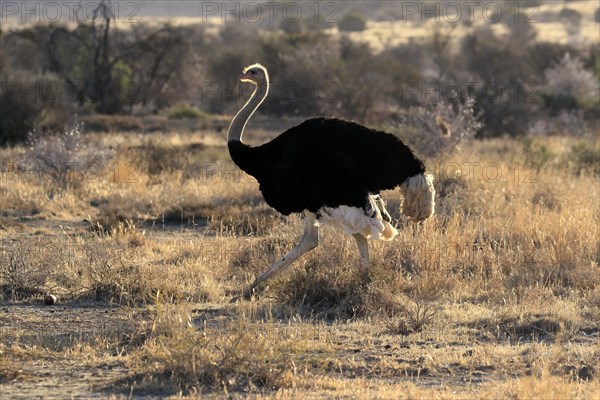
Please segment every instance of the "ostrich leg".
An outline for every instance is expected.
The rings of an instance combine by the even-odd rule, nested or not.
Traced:
[[[353,235],[354,239],[355,239],[358,246],[359,252],[361,258],[360,263],[360,267],[362,271],[366,271],[367,267],[368,267],[370,262],[368,245],[367,240],[363,235],[357,233]]]
[[[251,297],[254,289],[260,284],[275,274],[280,272],[286,269],[301,256],[311,250],[317,247],[318,243],[318,227],[315,225],[316,221],[316,214],[307,211],[304,223],[304,233],[299,243],[286,255],[281,259],[272,265],[264,272],[255,279],[251,286],[244,290],[243,296],[247,299]]]

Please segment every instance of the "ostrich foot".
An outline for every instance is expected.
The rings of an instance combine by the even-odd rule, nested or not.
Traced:
[[[360,270],[359,271],[359,281],[362,286],[365,287],[371,283],[373,279],[371,277],[368,269],[362,269]]]
[[[257,290],[257,288],[253,286],[251,286],[244,289],[241,295],[237,296],[234,296],[230,301],[230,303],[236,303],[242,300],[251,300],[257,298],[258,298],[259,293],[262,292],[268,288],[269,287],[265,287],[265,288],[261,290]]]
[[[253,296],[254,290],[251,288],[247,288],[245,289],[244,289],[241,295],[235,296],[230,300],[230,303],[235,303],[239,302],[243,300],[251,300]]]

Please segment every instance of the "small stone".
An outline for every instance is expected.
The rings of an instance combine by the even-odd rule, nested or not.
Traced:
[[[56,296],[49,294],[45,296],[43,301],[45,305],[51,305],[55,304],[57,300]]]

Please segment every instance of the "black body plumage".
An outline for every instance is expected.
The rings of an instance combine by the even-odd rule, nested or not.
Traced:
[[[358,207],[366,207],[368,195],[397,187],[409,177],[426,172],[424,164],[407,145],[394,135],[371,129],[353,122],[332,118],[312,118],[286,131],[268,143],[255,147],[248,146],[239,141],[228,141],[229,152],[234,162],[244,171],[258,180],[262,194],[269,205],[284,215],[305,210],[316,212],[323,206],[332,207],[343,205]]]

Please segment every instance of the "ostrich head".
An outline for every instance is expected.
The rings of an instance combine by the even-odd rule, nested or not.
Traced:
[[[268,73],[266,68],[260,64],[254,64],[247,67],[243,70],[243,74],[238,77],[243,82],[252,83],[256,85],[269,84],[269,78]]]

